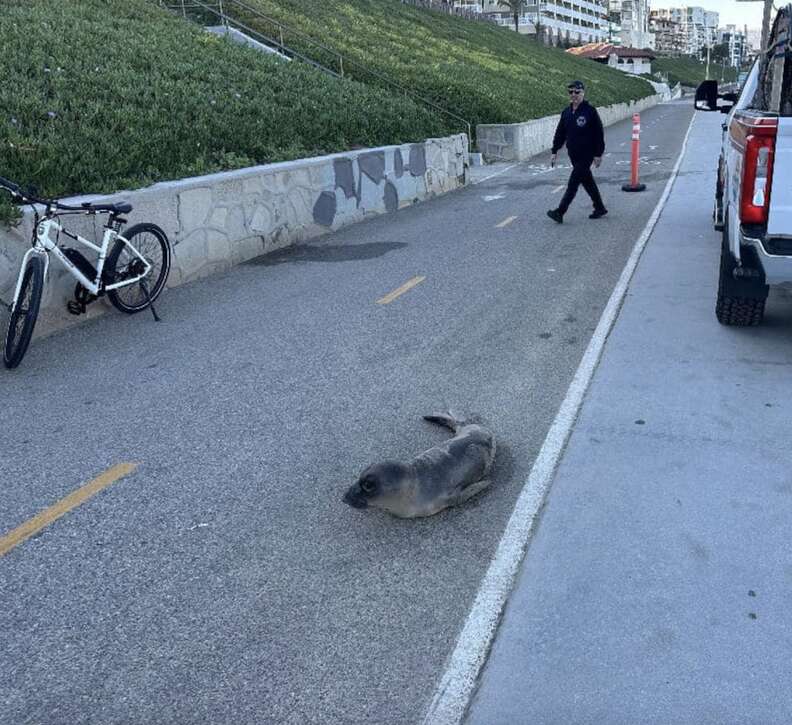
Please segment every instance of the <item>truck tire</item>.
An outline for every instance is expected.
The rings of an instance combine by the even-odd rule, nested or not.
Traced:
[[[762,323],[768,290],[768,286],[764,282],[764,276],[757,280],[734,279],[733,272],[737,265],[729,249],[727,228],[725,227],[722,241],[719,275],[719,281],[716,305],[716,316],[720,324],[731,326],[757,326]],[[753,261],[746,258],[743,263]],[[744,266],[754,267],[749,264]]]

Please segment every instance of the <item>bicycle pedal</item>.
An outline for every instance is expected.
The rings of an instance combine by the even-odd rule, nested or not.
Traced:
[[[69,300],[71,301],[67,301],[67,309],[70,314],[76,315],[80,315],[86,313],[86,304],[79,302]]]

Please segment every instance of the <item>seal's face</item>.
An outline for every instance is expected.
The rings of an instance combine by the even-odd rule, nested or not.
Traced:
[[[408,492],[410,479],[408,466],[396,461],[385,461],[373,465],[364,470],[357,481],[349,488],[343,497],[343,501],[354,508],[363,509],[370,507],[378,508],[392,512],[396,509],[401,509],[404,504],[405,496]]]

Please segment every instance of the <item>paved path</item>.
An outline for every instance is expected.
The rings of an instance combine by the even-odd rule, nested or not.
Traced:
[[[630,121],[608,129],[609,154],[599,175],[611,216],[589,223],[586,197],[577,200],[562,227],[543,216],[557,201],[568,171],[547,169],[548,154],[445,197],[361,224],[215,277],[168,292],[157,307],[164,321],[114,315],[34,343],[19,370],[0,375],[4,425],[0,435],[0,537],[118,463],[137,463],[136,469],[0,558],[0,720],[4,723],[327,723],[416,722],[424,712],[519,493],[614,285],[666,182],[692,114],[689,105],[670,104],[644,114],[646,194],[624,195],[618,190],[628,173]],[[421,414],[448,407],[485,418],[495,428],[502,450],[493,488],[468,506],[422,521],[407,522],[351,510],[339,501],[343,491],[365,465],[385,457],[410,457],[443,437],[443,432],[421,421]],[[424,279],[387,305],[376,302],[417,276]]]
[[[792,342],[792,297],[771,291],[764,327],[744,329],[720,327],[714,315],[720,237],[712,228],[709,217],[722,118],[717,114],[698,114],[678,180],[637,269],[553,485],[537,532],[528,552],[466,722],[471,725],[542,724],[785,724],[792,722],[792,614],[792,555],[789,541],[792,512],[792,457],[787,442],[792,400],[790,349]]]

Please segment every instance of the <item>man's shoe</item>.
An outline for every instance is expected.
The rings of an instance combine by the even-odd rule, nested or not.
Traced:
[[[552,219],[559,224],[563,223],[563,214],[557,209],[554,209],[547,211],[547,216]]]
[[[604,216],[608,213],[607,209],[603,208],[601,209],[595,209],[589,216],[590,219],[596,219],[600,218]]]

